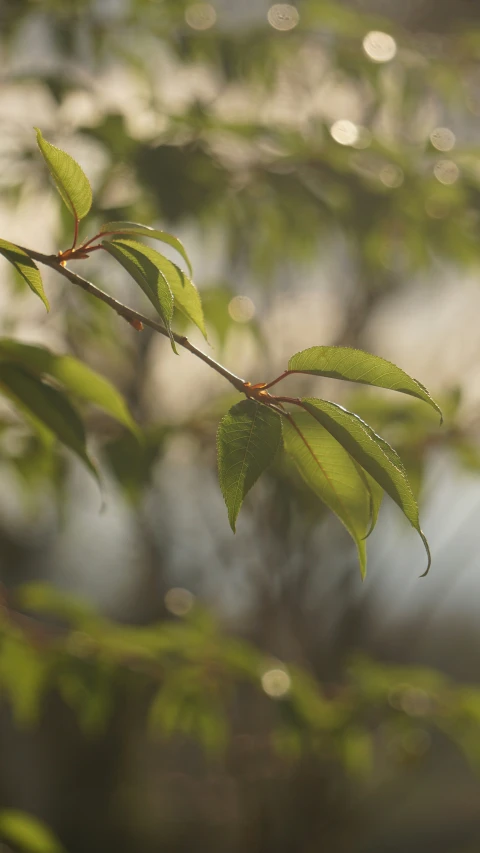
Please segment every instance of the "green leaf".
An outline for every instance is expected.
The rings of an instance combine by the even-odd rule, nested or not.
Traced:
[[[39,296],[49,312],[49,303],[44,291],[43,285],[40,272],[33,260],[21,249],[18,246],[0,238],[0,252],[14,267],[17,272],[35,294]]]
[[[102,246],[121,264],[139,285],[156,309],[165,325],[170,337],[172,349],[177,352],[170,326],[173,315],[174,301],[172,292],[163,272],[152,261],[146,254],[146,247],[132,241],[119,241],[111,242],[105,241]]]
[[[281,428],[280,417],[277,413],[263,405],[252,400],[244,400],[231,408],[220,423],[217,435],[217,446],[219,481],[227,508],[230,525],[235,533],[236,520],[245,496],[263,472],[273,460],[278,449],[281,439]]]
[[[365,539],[369,537],[373,531],[376,525],[383,498],[384,492],[383,488],[357,463],[354,461],[358,472],[366,485],[370,500],[370,526],[368,531],[365,535]]]
[[[327,430],[313,420],[310,414],[306,413],[292,414],[291,419],[283,419],[284,441],[285,449],[291,456],[305,481],[325,504],[338,516],[356,543],[359,558],[362,577],[366,575],[366,556],[365,535],[371,524],[371,498],[365,480],[360,474],[354,461],[343,447],[330,434]]]
[[[0,362],[0,389],[24,409],[35,421],[39,421],[42,427],[46,427],[66,446],[76,453],[98,480],[98,474],[95,467],[87,454],[85,433],[83,424],[77,412],[64,394],[18,366]]]
[[[37,135],[37,142],[61,197],[75,220],[79,221],[87,215],[91,207],[92,201],[92,192],[89,181],[78,163],[69,155],[44,139],[40,130],[35,128]]]
[[[122,396],[109,381],[78,360],[71,356],[57,355],[43,347],[23,343],[7,338],[0,338],[0,362],[5,361],[23,366],[28,371],[39,375],[46,374],[59,382],[69,391],[98,406],[126,427],[134,434],[138,436],[139,430],[132,417]]]
[[[0,836],[27,853],[61,853],[64,849],[48,827],[38,819],[21,811],[12,809],[1,809],[0,814]]]
[[[8,634],[3,636],[0,648],[0,693],[8,696],[14,720],[19,727],[28,728],[38,721],[41,703],[46,689],[51,670],[50,659],[22,637]]]
[[[206,339],[206,331],[202,305],[199,293],[196,287],[193,283],[178,266],[150,247],[131,240],[123,240],[120,244],[128,246],[142,253],[165,278],[172,292],[174,299],[174,306],[180,310],[197,326]],[[115,240],[111,245],[118,245],[119,241]]]
[[[191,263],[182,242],[176,237],[168,233],[161,230],[154,229],[148,226],[137,223],[129,222],[110,222],[101,226],[99,236],[108,237],[112,239],[117,239],[118,235],[127,235],[143,236],[158,240],[167,244],[174,248],[186,262],[190,275],[193,274]]]
[[[387,360],[360,350],[347,347],[326,346],[310,347],[296,354],[289,360],[288,367],[289,372],[296,373],[304,373],[351,381],[397,391],[420,399],[432,406],[442,417],[442,412],[425,387],[402,370]]]
[[[327,401],[313,398],[304,398],[301,405],[324,427],[386,492],[395,501],[422,539],[428,556],[428,571],[431,560],[427,541],[420,527],[418,507],[402,462],[395,450],[383,439],[379,436],[359,417],[338,405]]]

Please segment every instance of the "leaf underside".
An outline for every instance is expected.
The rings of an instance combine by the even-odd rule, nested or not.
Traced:
[[[120,221],[116,222],[107,223],[101,226],[99,236],[111,239],[117,239],[119,235],[127,236],[143,236],[158,240],[169,245],[179,253],[187,265],[190,276],[193,273],[191,264],[183,243],[175,236],[161,230],[137,223]]]
[[[37,137],[37,142],[59,193],[75,220],[79,221],[87,215],[91,207],[92,201],[92,191],[89,181],[78,163],[68,154],[50,143],[44,139],[40,130],[36,127]]]
[[[19,274],[30,288],[42,301],[49,312],[49,303],[44,291],[43,284],[40,272],[34,262],[24,251],[14,244],[0,238],[0,252],[15,268]]]
[[[220,484],[227,508],[231,528],[235,532],[237,517],[245,497],[259,477],[274,459],[281,441],[281,428],[280,417],[277,413],[263,405],[252,400],[244,400],[232,407],[220,423],[217,436],[218,470]]]
[[[0,362],[0,389],[18,405],[34,422],[38,422],[78,456],[98,480],[98,473],[87,453],[85,432],[82,420],[68,399],[63,393],[49,385],[36,376],[19,366]]]
[[[199,328],[205,338],[207,337],[201,299],[198,291],[194,284],[178,266],[166,258],[156,250],[150,247],[133,240],[114,240],[112,245],[120,244],[129,247],[133,250],[142,253],[164,277],[170,287],[174,300],[174,307],[178,309]]]
[[[442,412],[425,387],[391,362],[379,357],[363,351],[347,347],[326,346],[310,347],[296,354],[289,360],[288,371],[311,374],[360,383],[397,391],[417,398],[424,401],[432,407],[442,416]]]
[[[171,330],[171,321],[173,316],[174,300],[170,287],[162,271],[152,261],[145,251],[146,247],[132,241],[104,241],[102,245],[124,268],[132,277],[140,287],[156,309],[168,332],[173,350],[177,352]]]
[[[372,508],[372,497],[365,479],[348,453],[324,427],[314,421],[309,413],[306,412],[292,415],[283,421],[284,448],[291,456],[304,480],[324,503],[338,516],[352,537],[357,547],[362,577],[366,575],[366,551],[365,538],[371,528],[376,504]]]

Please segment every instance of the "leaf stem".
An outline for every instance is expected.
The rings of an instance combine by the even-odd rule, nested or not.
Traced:
[[[33,259],[53,269],[72,283],[106,304],[133,326],[141,324],[150,328],[168,338],[171,336],[165,326],[125,305],[106,293],[89,281],[63,266],[55,255],[46,255],[23,247],[19,247]],[[240,392],[244,393],[246,382],[191,343],[187,337],[171,332],[175,342],[193,354],[226,379]]]
[[[75,217],[74,232],[73,245],[72,243],[71,252],[75,249],[78,238],[79,222],[79,221],[78,217]]]

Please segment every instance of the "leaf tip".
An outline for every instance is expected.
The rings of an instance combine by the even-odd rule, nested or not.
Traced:
[[[423,573],[418,577],[422,578],[427,576],[429,572],[431,565],[432,560],[431,555],[430,548],[426,537],[423,531],[419,530],[419,532],[427,554],[428,562],[427,567],[424,573]]]

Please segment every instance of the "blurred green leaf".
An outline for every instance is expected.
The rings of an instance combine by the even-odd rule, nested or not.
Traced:
[[[27,284],[34,293],[39,296],[49,312],[49,303],[44,291],[41,275],[34,261],[21,249],[17,246],[5,240],[0,239],[0,252],[14,267],[16,271]]]
[[[22,368],[9,364],[0,362],[0,390],[10,398],[44,427],[51,431],[59,441],[76,453],[98,480],[98,473],[87,452],[85,433],[83,423],[77,412],[64,394]]]
[[[36,817],[18,810],[10,809],[1,809],[0,814],[0,836],[26,853],[63,853],[63,847],[48,827]]]
[[[26,344],[7,338],[0,338],[0,362],[17,364],[38,375],[46,374],[60,382],[69,391],[98,406],[129,429],[134,435],[139,436],[139,430],[128,410],[127,406],[122,396],[108,380],[101,376],[79,360],[67,355],[57,355],[43,347]]]
[[[19,634],[7,635],[0,638],[0,693],[7,696],[10,702],[15,722],[21,727],[29,727],[38,721],[41,703],[51,672],[51,665],[49,657],[42,651],[36,648]]]

